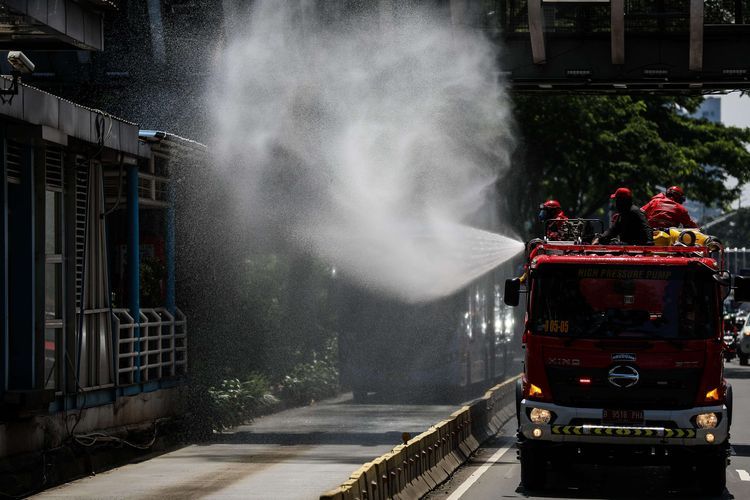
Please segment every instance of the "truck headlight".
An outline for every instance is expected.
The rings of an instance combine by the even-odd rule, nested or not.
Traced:
[[[537,408],[533,408],[530,412],[529,417],[531,421],[535,424],[548,424],[552,418],[552,414],[549,410]]]
[[[715,413],[711,412],[712,413],[706,413],[700,414],[696,416],[696,424],[699,428],[704,429],[708,429],[717,427],[718,421],[718,417]]]

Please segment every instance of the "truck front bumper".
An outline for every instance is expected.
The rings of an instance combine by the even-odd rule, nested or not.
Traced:
[[[726,405],[693,408],[682,410],[644,410],[644,419],[647,425],[610,424],[602,422],[603,409],[568,407],[523,399],[520,404],[519,417],[519,432],[523,437],[531,441],[583,443],[636,444],[657,445],[694,446],[719,445],[727,441],[729,434],[728,412]],[[700,429],[693,423],[696,415],[714,412],[719,418],[717,427],[709,429]],[[546,409],[552,412],[552,420],[547,424],[535,424],[528,418],[532,408]],[[662,424],[652,425],[647,422],[657,422]]]

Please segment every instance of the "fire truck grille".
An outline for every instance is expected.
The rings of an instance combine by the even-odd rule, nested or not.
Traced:
[[[694,406],[701,375],[701,369],[646,370],[638,369],[640,377],[637,383],[631,387],[622,388],[612,385],[608,380],[609,369],[600,369],[596,370],[564,367],[555,367],[547,366],[546,370],[552,393],[553,401],[558,405],[588,408],[619,409],[685,409]],[[590,379],[590,383],[581,383],[581,378]]]

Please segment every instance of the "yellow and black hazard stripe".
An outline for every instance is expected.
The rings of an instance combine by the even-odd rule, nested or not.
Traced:
[[[664,437],[669,438],[694,438],[696,435],[696,431],[693,429],[664,429]]]
[[[693,429],[665,429],[628,427],[595,427],[552,425],[552,434],[577,436],[584,435],[589,435],[609,437],[646,437],[681,438],[696,438],[696,431]]]

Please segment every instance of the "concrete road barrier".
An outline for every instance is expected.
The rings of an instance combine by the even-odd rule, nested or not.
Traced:
[[[391,499],[406,500],[419,499],[444,481],[477,450],[482,443],[497,433],[515,414],[515,388],[519,375],[492,388],[481,398],[451,414],[449,418],[434,425],[426,431],[356,470],[349,479],[336,488],[321,495],[320,500],[386,500]]]

